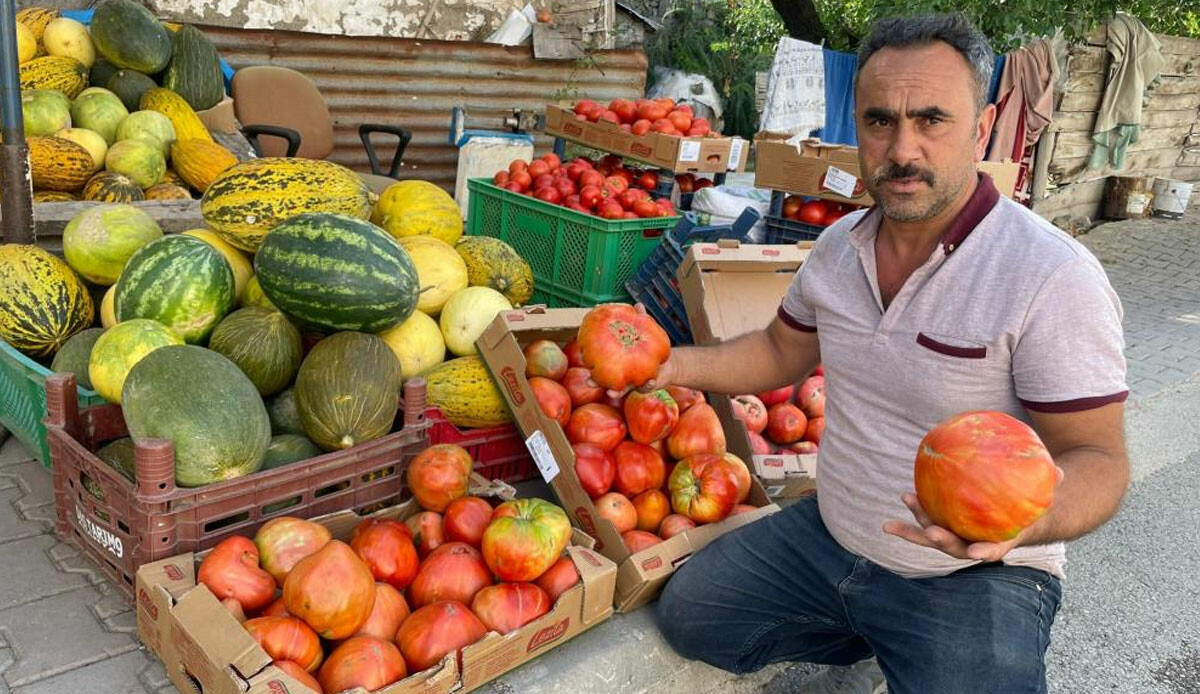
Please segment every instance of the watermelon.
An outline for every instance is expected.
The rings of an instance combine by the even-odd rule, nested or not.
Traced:
[[[185,487],[197,487],[250,474],[260,469],[270,441],[270,424],[266,410],[256,388],[234,363],[216,352],[192,345],[161,347],[143,358],[130,372],[122,390],[122,406],[129,431],[135,443],[151,439],[167,439],[174,443],[176,484]]]
[[[126,437],[108,443],[96,452],[96,456],[119,472],[131,482],[135,481],[135,446],[132,438]]]
[[[145,211],[128,204],[100,204],[88,207],[72,218],[63,231],[63,253],[69,265],[84,278],[96,284],[109,287],[116,282],[130,257],[143,246],[163,236],[163,232],[155,220]]]
[[[400,364],[388,345],[377,336],[359,332],[342,332],[323,339],[314,346],[301,365],[294,388],[298,413],[305,432],[312,441],[325,450],[345,449],[383,436],[390,432],[397,410],[401,381]]]
[[[304,434],[304,429],[297,410],[294,388],[288,388],[265,402],[267,408],[271,425],[272,433],[276,435],[287,434]]]
[[[171,235],[155,240],[135,252],[128,262],[118,282],[114,302],[116,320],[123,322],[131,318],[150,318],[174,329],[189,344],[202,343],[234,304],[235,281],[232,270],[220,252],[205,242],[189,236]]]
[[[303,435],[291,434],[274,435],[265,456],[263,465],[264,469],[272,469],[318,456],[324,453],[314,443]]]
[[[163,86],[181,95],[194,110],[201,111],[210,108],[220,102],[224,96],[224,83],[216,47],[201,31],[190,25],[184,25],[172,38],[172,59],[163,77]]]
[[[95,319],[95,308],[87,287],[64,261],[38,246],[0,243],[0,338],[24,353],[35,358],[52,355],[73,335],[91,326]]]
[[[171,39],[168,31],[147,8],[131,0],[106,0],[95,9],[90,26],[92,40],[100,55],[117,67],[136,70],[149,75],[162,71],[167,65],[171,56]]]
[[[78,386],[88,390],[92,389],[88,366],[91,353],[96,341],[104,332],[104,328],[89,328],[78,333],[71,337],[56,354],[51,365],[51,370],[56,373],[69,372],[75,374]]]
[[[229,358],[243,371],[263,396],[274,395],[291,384],[302,361],[302,345],[299,330],[281,313],[256,307],[246,307],[233,312],[221,321],[211,335],[209,348]]]
[[[407,253],[394,238],[369,222],[346,215],[327,213],[306,213],[290,218],[270,231],[254,259],[256,275],[266,297],[281,310],[310,327],[329,332],[348,330],[376,333],[402,323],[416,308],[419,290],[415,267]]]
[[[166,346],[183,345],[183,340],[173,330],[155,321],[147,319],[136,319],[123,322],[105,331],[96,342],[89,357],[89,376],[95,390],[108,401],[120,404],[123,385],[133,367],[142,359],[153,351]]]
[[[159,143],[138,139],[119,140],[109,148],[105,158],[105,167],[108,171],[118,173],[126,176],[144,190],[161,180],[166,170],[166,160]]]

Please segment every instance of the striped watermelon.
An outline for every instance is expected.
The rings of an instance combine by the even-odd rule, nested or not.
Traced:
[[[53,354],[73,335],[89,327],[95,319],[95,308],[86,286],[64,261],[35,245],[0,244],[0,338],[31,357],[44,357]]]
[[[191,236],[171,235],[156,240],[142,247],[131,256],[116,286],[115,311],[118,322],[134,318],[149,318],[170,327],[188,343],[202,343],[234,304],[235,280],[229,264],[217,249]]]
[[[281,310],[310,327],[331,332],[350,330],[373,333],[388,329],[406,320],[416,307],[419,291],[416,269],[407,253],[394,238],[369,222],[346,215],[325,213],[309,213],[294,217],[276,226],[267,236],[255,258],[256,276],[266,297]]]

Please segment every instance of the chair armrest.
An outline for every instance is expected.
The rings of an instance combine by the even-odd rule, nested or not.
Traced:
[[[272,136],[286,139],[288,143],[285,157],[294,157],[298,151],[301,143],[301,135],[298,131],[284,127],[267,125],[252,124],[242,126],[242,131],[246,138],[251,143],[257,155],[262,156],[262,151],[257,136],[262,135]]]
[[[402,127],[384,124],[360,124],[359,129],[359,134],[367,154],[372,173],[376,175],[383,175],[379,163],[378,157],[370,137],[374,133],[382,133],[394,135],[399,139],[387,176],[394,178],[398,175],[404,151],[412,138],[412,132]]]

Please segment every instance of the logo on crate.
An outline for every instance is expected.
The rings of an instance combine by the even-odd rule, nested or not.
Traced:
[[[637,156],[648,157],[653,154],[653,149],[650,145],[640,142],[634,141],[636,142],[631,143],[631,154]]]
[[[279,680],[274,679],[267,682],[267,689],[274,694],[291,694],[284,683]]]
[[[762,467],[783,468],[784,466],[784,462],[781,458],[771,457],[767,457],[760,460]]]
[[[168,564],[163,567],[164,574],[171,580],[179,581],[184,579],[184,575],[181,569],[177,566],[173,564]]]
[[[579,553],[588,563],[597,568],[599,568],[602,566],[598,559],[595,556],[588,552],[580,550]]]
[[[84,511],[77,503],[76,508],[76,522],[87,535],[104,549],[118,558],[123,558],[123,544],[120,538],[109,531],[99,526],[86,516]]]
[[[575,514],[586,533],[590,536],[596,539],[595,548],[599,550],[603,549],[603,543],[596,531],[596,527],[595,522],[588,510],[581,506],[575,509]]]
[[[576,123],[564,122],[561,127],[564,134],[572,136],[581,136],[583,133],[583,127]]]
[[[642,562],[641,566],[644,571],[650,571],[658,569],[663,566],[663,560],[661,556],[655,556]]]
[[[141,607],[153,620],[157,621],[158,615],[157,607],[152,601],[150,597],[143,588],[138,590],[138,602]]]
[[[500,373],[501,377],[510,396],[515,404],[519,406],[524,404],[525,398],[519,389],[518,378],[514,369],[510,366],[505,366]]]
[[[527,647],[527,654],[541,647],[551,643],[564,636],[568,629],[570,622],[570,618],[568,617],[555,624],[539,631],[531,638]]]

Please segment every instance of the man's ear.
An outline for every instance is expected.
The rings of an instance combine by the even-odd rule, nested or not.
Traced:
[[[995,105],[991,104],[987,104],[980,114],[977,120],[976,145],[976,154],[975,158],[976,162],[981,162],[987,154],[987,149],[991,138],[992,132],[997,116],[997,111]]]

